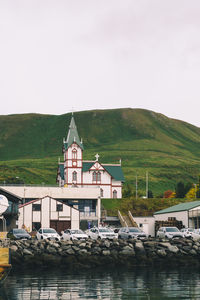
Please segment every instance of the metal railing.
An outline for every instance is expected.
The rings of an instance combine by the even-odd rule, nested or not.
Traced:
[[[122,226],[124,227],[128,227],[127,223],[126,222],[121,214],[119,210],[118,211],[118,217]]]

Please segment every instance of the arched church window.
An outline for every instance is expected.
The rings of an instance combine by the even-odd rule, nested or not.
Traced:
[[[117,198],[117,191],[115,189],[113,192],[113,198]]]
[[[75,170],[72,174],[73,181],[77,181],[77,172]]]
[[[94,171],[92,174],[92,180],[95,181],[97,180],[97,173]]]
[[[98,170],[97,175],[97,181],[101,181],[101,174]]]
[[[75,149],[73,149],[72,154],[72,159],[75,159],[76,161],[77,157],[77,150]]]

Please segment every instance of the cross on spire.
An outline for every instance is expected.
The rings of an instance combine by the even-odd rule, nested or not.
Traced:
[[[99,157],[98,153],[94,156],[96,157],[96,161],[98,161]]]

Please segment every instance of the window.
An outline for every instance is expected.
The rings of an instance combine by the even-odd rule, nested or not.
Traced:
[[[35,230],[38,231],[41,227],[41,223],[39,222],[33,222],[32,225],[32,230],[35,231]]]
[[[77,150],[75,149],[73,149],[72,154],[72,159],[75,160],[77,159]]]
[[[101,174],[98,170],[97,175],[97,181],[101,181]]]
[[[95,181],[97,180],[97,175],[95,171],[94,171],[92,175],[92,180]]]
[[[100,196],[103,197],[103,189],[100,189]]]
[[[117,191],[115,189],[113,192],[113,198],[117,198]]]
[[[63,204],[57,204],[56,209],[56,211],[60,212],[58,211],[63,211]]]
[[[32,204],[32,210],[35,211],[41,211],[41,204]]]
[[[77,172],[75,170],[72,174],[72,179],[73,181],[77,181]]]

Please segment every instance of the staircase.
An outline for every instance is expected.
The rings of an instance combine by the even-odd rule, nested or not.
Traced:
[[[129,210],[128,215],[124,216],[121,216],[123,215],[119,212],[121,211],[118,211],[118,217],[123,228],[124,227],[138,227],[137,223],[134,220],[132,215],[130,211]]]

